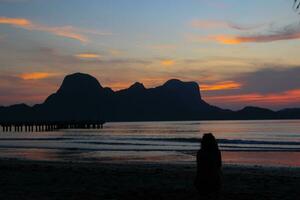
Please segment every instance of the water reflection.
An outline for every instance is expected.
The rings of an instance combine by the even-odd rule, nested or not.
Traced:
[[[97,162],[110,161],[115,162],[120,161],[137,162],[141,161],[154,162],[194,162],[194,153],[199,147],[200,139],[203,133],[209,132],[213,132],[218,139],[222,151],[223,151],[225,163],[263,164],[299,166],[300,138],[300,120],[271,121],[212,121],[190,122],[154,122],[132,123],[108,123],[103,130],[71,130],[55,132],[29,133],[0,133],[0,157],[39,160],[61,160],[68,161]]]
[[[222,155],[223,158],[227,164],[236,164],[253,165],[274,166],[287,166],[300,167],[300,153],[298,152],[223,152]]]

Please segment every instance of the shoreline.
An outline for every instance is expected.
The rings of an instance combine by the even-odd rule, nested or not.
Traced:
[[[198,199],[197,192],[194,188],[193,182],[196,171],[196,164],[183,164],[141,162],[135,163],[122,162],[106,163],[92,163],[45,161],[33,161],[14,159],[0,159],[0,171],[1,175],[0,184],[0,199],[16,199],[20,200],[35,199],[122,199],[141,199],[145,200],[152,199]],[[259,199],[276,199],[280,200],[297,199],[300,194],[299,188],[300,182],[300,168],[280,167],[247,166],[239,165],[229,165],[225,164],[223,168],[224,179],[223,186],[222,199]]]
[[[0,156],[0,160],[16,160],[30,162],[54,162],[62,163],[60,162],[71,163],[73,162],[78,163],[111,163],[115,164],[122,163],[132,164],[137,163],[137,164],[150,163],[163,164],[167,163],[174,164],[191,164],[195,163],[196,157],[196,151],[180,151],[168,150],[164,151],[156,150],[151,150],[147,151],[143,150],[98,150],[66,149],[68,150],[63,149],[27,148],[0,148],[1,151]],[[238,166],[250,166],[273,167],[285,167],[300,168],[300,152],[296,152],[256,151],[225,151],[221,150],[223,163],[227,166],[237,165]]]

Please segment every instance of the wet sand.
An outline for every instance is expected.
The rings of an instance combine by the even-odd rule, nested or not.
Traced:
[[[196,165],[178,164],[123,163],[77,163],[55,162],[30,161],[10,160],[0,160],[0,199],[10,200],[11,199],[21,200],[38,199],[43,200],[62,199],[66,200],[71,199],[80,199],[84,200],[95,199],[141,199],[145,200],[160,199],[172,200],[177,199],[199,199],[196,191],[193,186],[193,182]],[[223,170],[224,176],[224,185],[222,195],[222,199],[241,199],[245,200],[274,199],[282,200],[289,199],[294,200],[299,198],[300,172],[300,168],[283,168],[232,166],[225,166]]]

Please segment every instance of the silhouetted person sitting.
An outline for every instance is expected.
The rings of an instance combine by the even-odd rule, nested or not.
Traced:
[[[216,140],[214,136],[210,133],[203,135],[201,142],[201,149],[197,153],[197,173],[195,181],[195,186],[199,192],[203,196],[207,196],[205,195],[211,196],[218,197],[221,187],[222,183],[221,179],[222,173],[222,165],[221,154]]]

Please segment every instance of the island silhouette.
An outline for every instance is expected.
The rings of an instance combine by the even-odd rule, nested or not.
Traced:
[[[0,121],[33,121],[46,120],[50,121],[83,120],[104,120],[108,122],[123,121],[163,121],[186,120],[243,120],[266,119],[300,119],[300,108],[285,109],[277,111],[256,107],[246,107],[238,111],[234,111],[217,107],[209,104],[202,99],[199,86],[196,82],[184,82],[173,78],[162,85],[154,88],[145,88],[143,84],[138,82],[126,89],[118,91],[114,91],[110,88],[102,87],[96,78],[90,75],[82,73],[75,73],[66,76],[57,92],[48,96],[43,103],[30,106],[23,104],[18,104],[4,107],[0,105]]]

